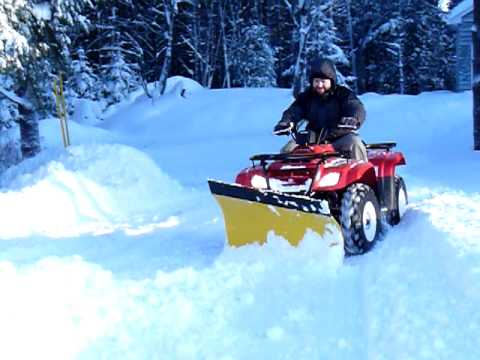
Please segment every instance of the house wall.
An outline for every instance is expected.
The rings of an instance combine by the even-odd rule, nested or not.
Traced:
[[[456,89],[460,91],[463,90],[468,90],[472,88],[472,72],[473,58],[472,37],[473,15],[473,11],[464,16],[461,23],[458,25],[457,32],[456,55],[457,53],[456,72]]]

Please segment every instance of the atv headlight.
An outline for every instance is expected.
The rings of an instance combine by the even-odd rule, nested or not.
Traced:
[[[254,175],[251,180],[251,183],[252,187],[260,189],[266,189],[267,187],[267,183],[265,178],[259,175]]]
[[[318,186],[321,187],[329,187],[337,185],[339,181],[340,177],[340,173],[338,172],[330,172],[321,178],[321,179]]]

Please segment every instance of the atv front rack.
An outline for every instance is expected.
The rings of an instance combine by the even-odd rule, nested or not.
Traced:
[[[269,154],[261,154],[250,157],[251,162],[259,161],[263,164],[268,161],[310,161],[316,159],[321,159],[323,160],[333,156],[343,156],[337,152],[330,152],[326,153],[313,153],[307,154],[291,153]]]
[[[270,161],[291,161],[306,162],[318,159],[322,160],[316,164],[316,168],[315,172],[316,174],[324,159],[325,160],[333,156],[342,157],[342,154],[337,152],[328,152],[326,153],[309,153],[305,154],[297,153],[264,154],[255,155],[250,158],[252,162],[253,166],[255,166],[255,161],[259,161],[262,168],[264,172],[268,190],[271,190],[271,186],[269,177],[267,167]],[[313,185],[312,181],[306,194],[310,193]]]

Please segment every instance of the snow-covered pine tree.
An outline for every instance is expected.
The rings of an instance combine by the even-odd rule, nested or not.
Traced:
[[[350,61],[352,74],[355,78],[353,86],[357,92],[361,93],[366,91],[367,87],[367,74],[366,53],[365,49],[369,44],[369,39],[374,29],[382,23],[378,16],[380,4],[376,1],[368,0],[336,0],[333,4],[334,8],[333,17],[337,33],[338,43],[347,55]],[[365,11],[366,7],[370,10]]]
[[[305,48],[312,24],[317,19],[312,19],[313,11],[312,2],[300,0],[285,0],[285,4],[290,16],[293,26],[291,37],[291,45],[295,44],[293,54],[295,55],[293,62],[288,70],[283,73],[286,75],[291,75],[293,80],[293,91],[295,95],[302,91],[306,84],[306,63],[307,61]]]
[[[11,93],[0,87],[2,94],[18,105],[18,120],[20,127],[22,156],[27,157],[33,156],[40,151],[40,146],[38,124],[38,118],[54,110],[54,104],[52,90],[52,82],[55,75],[60,71],[65,71],[70,63],[69,50],[71,43],[70,37],[75,30],[84,25],[79,17],[79,12],[86,7],[91,5],[89,0],[72,1],[66,0],[39,3],[31,0],[19,2],[12,0],[0,0],[0,19],[2,31],[0,35],[0,72],[8,74],[13,80],[13,87]]]
[[[7,168],[12,165],[18,163],[21,157],[18,144],[18,139],[16,139],[14,135],[15,131],[15,122],[19,117],[18,108],[18,104],[12,101],[8,98],[0,95],[0,174]],[[0,71],[0,88],[1,88],[10,93],[13,91],[13,79],[6,75],[2,75]]]
[[[78,97],[83,98],[95,99],[99,96],[96,86],[98,81],[96,76],[93,71],[88,59],[83,48],[79,48],[76,52],[76,59],[72,61],[72,68],[71,66],[72,73],[69,80],[69,86],[74,92]]]
[[[34,17],[27,12],[27,4],[22,4],[12,0],[0,0],[0,28],[2,28],[0,35],[0,72],[10,79],[10,87],[9,91],[2,86],[6,83],[0,85],[0,96],[2,96],[18,106],[18,117],[13,120],[19,122],[21,130],[22,139],[22,143],[21,147],[23,156],[28,157],[32,156],[40,151],[40,145],[37,119],[33,102],[37,100],[37,95],[32,90],[32,86],[28,81],[32,81],[28,72],[31,63],[35,62],[37,55],[37,45],[31,39],[31,28]],[[9,111],[9,115],[13,115]]]
[[[428,91],[446,88],[446,82],[451,72],[453,55],[453,37],[447,25],[443,19],[443,13],[437,5],[436,0],[414,1],[404,1],[404,51],[407,61],[405,61],[405,88],[407,93],[414,94],[424,91]]]
[[[19,116],[18,111],[18,104],[14,102],[6,96],[0,96],[0,131],[11,127],[15,121],[17,121]],[[4,89],[7,92],[12,93],[14,86],[12,77],[9,76],[0,72],[0,88]]]
[[[260,14],[264,13],[259,23],[265,25],[269,29],[271,45],[276,51],[277,63],[276,61],[277,84],[281,87],[291,87],[293,82],[293,69],[292,64],[295,64],[296,58],[295,47],[292,43],[292,35],[294,31],[294,24],[289,9],[285,4],[283,0],[263,0]]]
[[[416,93],[420,91],[445,88],[450,71],[450,63],[453,56],[452,51],[452,37],[442,18],[442,14],[435,0],[416,1],[410,0],[395,0],[387,2],[380,2],[372,0],[339,0],[337,4],[336,23],[339,27],[343,49],[350,54],[354,53],[355,67],[359,92],[372,91],[387,93],[396,92]],[[348,29],[348,9],[351,13],[352,31]],[[369,11],[365,12],[366,7]]]
[[[154,97],[147,85],[150,83],[158,82],[162,68],[165,49],[167,27],[163,10],[163,3],[156,0],[139,0],[132,3],[130,14],[122,21],[127,26],[122,26],[122,31],[129,36],[130,49],[140,56],[136,59],[131,58],[133,62],[137,62],[139,66],[139,74],[141,78],[142,85],[148,95]]]
[[[341,48],[349,61],[347,66],[339,64],[339,70],[344,72],[346,74],[351,73],[351,75],[346,77],[355,92],[358,92],[358,85],[359,77],[357,69],[357,53],[354,41],[355,34],[354,33],[354,27],[355,19],[352,18],[352,7],[351,0],[333,1],[333,19],[336,30],[337,43]]]
[[[233,85],[240,86],[271,86],[276,83],[275,61],[275,50],[271,42],[271,33],[266,25],[261,22],[266,20],[266,1],[260,0],[242,0],[235,2],[224,0],[218,0],[218,19],[220,26],[220,40],[222,47],[222,60],[219,64],[219,71],[223,76],[222,87]],[[253,52],[258,50],[258,56]],[[245,64],[243,68],[241,63]]]
[[[268,31],[266,26],[253,24],[242,29],[237,50],[233,52],[234,85],[246,87],[268,87],[276,85],[275,60],[275,52],[270,43]]]
[[[181,49],[185,60],[181,63],[184,70],[192,74],[193,79],[205,87],[211,88],[214,83],[215,79],[222,79],[217,81],[223,84],[223,78],[219,72],[219,64],[223,62],[221,56],[221,49],[222,45],[218,36],[221,32],[218,10],[219,9],[218,2],[221,0],[197,0],[194,6],[190,6],[184,10],[184,13],[180,14],[181,20],[181,28],[178,35],[178,40],[175,45],[177,50]]]
[[[365,28],[366,32],[360,35],[359,40],[359,55],[361,59],[359,63],[363,66],[363,82],[364,86],[363,91],[374,91],[383,93],[402,92],[404,85],[404,76],[403,71],[405,58],[403,41],[404,35],[403,23],[404,24],[402,9],[399,5],[399,0],[386,3],[379,3],[375,5],[375,13],[367,16],[364,20]],[[367,26],[371,21],[372,27]]]
[[[119,8],[110,6],[102,9],[103,16],[100,22],[96,24],[98,36],[95,42],[102,45],[98,48],[90,51],[97,51],[100,63],[99,70],[99,75],[102,85],[102,95],[106,100],[109,105],[119,102],[124,98],[132,91],[138,87],[140,83],[139,76],[140,71],[139,66],[138,54],[131,50],[130,37],[126,31],[123,31],[124,21],[129,11],[129,4],[123,4],[124,8],[120,9],[121,15],[118,15]],[[129,57],[135,59],[130,62]]]
[[[312,20],[311,34],[307,38],[305,48],[307,63],[318,57],[323,57],[328,58],[337,64],[348,65],[349,61],[342,48],[337,43],[339,39],[336,34],[336,30],[332,16],[333,4],[333,0],[324,0],[319,2],[314,6],[312,8]]]
[[[332,57],[335,61],[341,58],[344,60],[343,52],[335,43],[336,40],[333,20],[331,16],[332,0],[312,0],[308,1],[300,0],[284,0],[285,5],[293,25],[291,37],[291,42],[294,46],[295,59],[290,68],[283,75],[289,74],[293,75],[293,87],[295,95],[302,90],[307,84],[307,63],[309,58],[321,56]]]
[[[101,66],[101,72],[103,87],[102,95],[106,100],[109,105],[120,102],[123,99],[138,86],[139,82],[137,69],[135,64],[130,64],[125,61],[123,53],[120,47],[112,45],[108,51],[109,62]]]

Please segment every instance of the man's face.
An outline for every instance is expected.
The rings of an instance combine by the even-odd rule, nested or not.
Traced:
[[[332,84],[330,79],[313,78],[313,84],[312,82],[313,87],[317,94],[322,95],[324,95],[327,91],[331,89]]]

